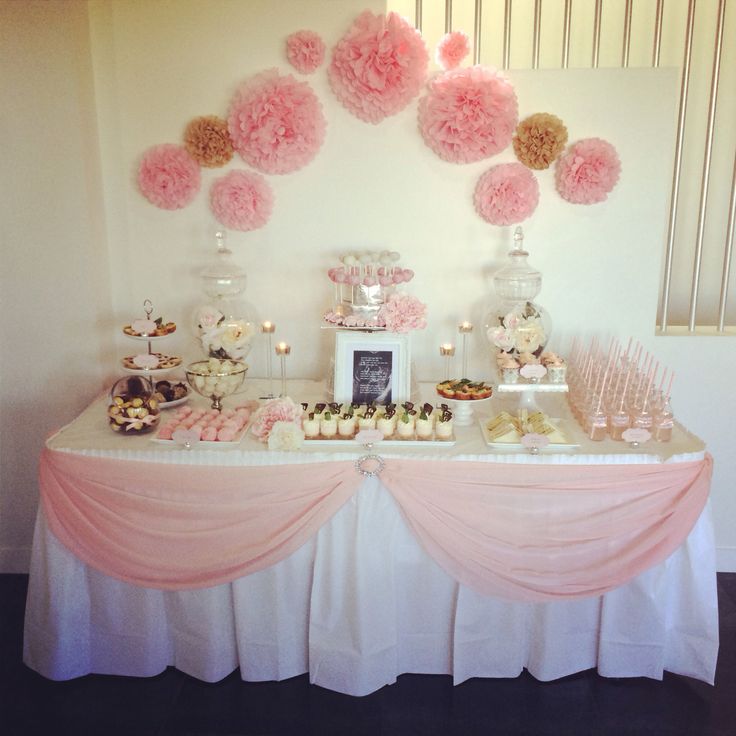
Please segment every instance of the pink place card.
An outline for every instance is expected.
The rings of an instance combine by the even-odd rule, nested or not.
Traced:
[[[200,433],[189,429],[176,429],[172,435],[172,439],[175,443],[183,446],[189,448],[197,444],[200,440]]]
[[[356,441],[362,444],[375,444],[383,440],[383,435],[381,431],[373,429],[362,429],[355,436]]]
[[[154,369],[159,365],[159,360],[157,356],[145,353],[137,355],[133,358],[133,364],[142,369]]]
[[[630,443],[643,444],[651,438],[651,434],[648,430],[641,428],[629,428],[622,433],[623,440]]]
[[[542,379],[547,373],[547,368],[539,364],[526,364],[520,368],[520,373],[524,378],[531,379]]]
[[[543,449],[549,445],[549,438],[545,435],[537,433],[527,433],[521,437],[521,444],[528,449]]]
[[[148,335],[154,333],[157,327],[156,322],[152,320],[144,319],[140,319],[134,321],[131,325],[132,330],[137,333],[143,335]]]

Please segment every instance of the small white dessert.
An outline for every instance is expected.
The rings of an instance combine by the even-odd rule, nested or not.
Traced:
[[[400,416],[396,426],[396,431],[399,437],[405,439],[414,437],[415,431],[415,418],[411,414],[405,413]]]
[[[320,428],[320,421],[313,413],[303,420],[302,427],[306,438],[315,438],[319,436]]]
[[[359,430],[366,429],[376,429],[376,420],[375,416],[371,415],[372,416],[359,416],[357,420]]]
[[[433,431],[433,423],[431,418],[422,419],[420,416],[415,423],[415,429],[417,438],[425,440],[431,439]]]
[[[452,418],[443,420],[441,417],[435,427],[435,435],[438,440],[446,440],[451,439],[453,432],[453,422]]]
[[[355,434],[356,422],[355,416],[351,415],[347,417],[342,417],[338,419],[337,429],[340,437],[350,438]]]
[[[376,427],[382,434],[384,438],[390,437],[394,434],[396,426],[396,416],[395,414],[390,417],[384,415],[379,418],[376,423]]]
[[[329,411],[324,412],[320,421],[320,432],[323,437],[328,438],[332,438],[337,434],[338,426],[338,421]]]

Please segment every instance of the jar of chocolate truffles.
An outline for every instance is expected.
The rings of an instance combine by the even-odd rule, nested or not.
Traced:
[[[122,435],[129,436],[143,434],[151,431],[158,426],[160,415],[159,401],[154,396],[154,390],[152,382],[148,378],[141,376],[129,376],[120,379],[114,384],[110,392],[110,401],[107,411],[109,425],[112,430]]]

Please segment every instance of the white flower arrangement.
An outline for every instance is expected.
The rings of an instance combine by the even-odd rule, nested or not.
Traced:
[[[223,359],[240,360],[244,359],[250,350],[251,344],[255,331],[253,325],[245,320],[227,319],[224,314],[214,307],[208,305],[201,308],[198,313],[197,322],[200,342],[204,351],[210,356]]]
[[[288,421],[277,421],[273,425],[268,436],[267,442],[269,450],[288,451],[296,451],[302,448],[305,435],[303,430],[298,424]]]
[[[487,337],[491,343],[505,353],[537,353],[546,343],[547,337],[540,313],[531,302],[526,302],[522,308],[513,310],[499,319],[500,325],[487,329]]]

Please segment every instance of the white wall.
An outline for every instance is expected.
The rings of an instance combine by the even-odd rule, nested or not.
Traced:
[[[47,434],[68,421],[85,406],[101,387],[101,378],[110,360],[111,335],[103,326],[110,312],[107,246],[100,198],[99,151],[97,139],[86,4],[73,2],[57,3],[29,0],[0,3],[0,124],[3,146],[0,182],[0,224],[2,261],[0,271],[0,551],[0,571],[26,570],[37,497],[37,459]]]
[[[95,115],[100,138],[80,136],[76,121],[65,120],[61,135],[70,140],[62,151],[51,144],[39,154],[52,182],[13,159],[34,214],[53,196],[73,199],[63,219],[21,217],[15,207],[8,210],[12,239],[3,241],[3,257],[20,261],[18,272],[35,270],[36,253],[56,253],[59,282],[49,272],[41,282],[57,289],[53,349],[36,347],[31,369],[7,359],[7,346],[16,343],[24,328],[3,336],[2,433],[3,470],[9,457],[24,459],[18,477],[3,475],[3,520],[0,543],[16,561],[28,545],[36,501],[35,460],[45,431],[53,427],[52,417],[36,411],[47,399],[47,377],[58,376],[68,388],[54,397],[57,416],[67,420],[115,374],[116,361],[130,348],[119,334],[120,326],[139,314],[142,299],[151,298],[162,315],[181,324],[169,347],[192,359],[198,352],[184,329],[200,291],[197,276],[212,251],[215,222],[207,207],[207,188],[223,170],[203,171],[203,191],[187,209],[171,213],[154,208],[137,191],[133,180],[141,153],[152,144],[179,141],[187,121],[198,114],[225,114],[232,91],[247,76],[272,66],[291,71],[283,57],[283,39],[301,27],[317,30],[331,47],[363,7],[381,8],[383,4],[338,0],[315,2],[144,1],[89,3],[90,41],[84,37],[85,5],[33,3],[25,11],[4,12],[21,31],[16,63],[28,67],[25,78],[38,76],[40,94],[13,134],[23,149],[24,132],[39,118],[58,120],[62,103],[88,124]],[[346,248],[398,249],[417,274],[411,290],[429,304],[430,326],[412,339],[419,379],[433,379],[442,373],[438,344],[457,338],[456,324],[466,318],[480,326],[492,299],[490,278],[510,244],[512,228],[492,228],[473,213],[472,192],[478,176],[496,161],[513,161],[510,151],[490,162],[458,167],[438,160],[416,132],[416,105],[375,127],[356,120],[339,105],[331,93],[323,69],[308,78],[322,101],[329,126],[325,145],[311,165],[293,175],[269,177],[277,202],[269,225],[252,233],[230,233],[229,243],[250,277],[246,297],[278,327],[277,337],[292,343],[291,376],[324,377],[332,351],[332,335],[320,329],[320,316],[332,296],[325,271]],[[639,71],[513,72],[522,116],[545,109],[566,121],[572,140],[597,134],[615,143],[623,161],[623,179],[606,204],[589,207],[567,206],[553,191],[551,171],[540,175],[542,198],[536,215],[524,225],[533,262],[545,275],[540,301],[553,315],[556,347],[564,349],[573,335],[634,336],[677,372],[674,401],[680,419],[707,441],[717,461],[713,494],[722,564],[736,570],[736,507],[728,488],[736,468],[727,448],[726,371],[713,369],[734,351],[729,338],[654,338],[653,330],[670,174],[677,79],[675,70]],[[7,411],[15,405],[15,387],[28,374],[35,420],[11,446],[19,421]],[[50,309],[34,295],[30,298],[3,268],[3,300],[7,281],[17,311],[48,319]],[[472,341],[471,372],[490,378],[487,346],[477,330]],[[250,358],[253,375],[265,374],[265,345],[257,344]],[[93,163],[70,183],[58,175],[84,157]],[[0,101],[22,94],[26,85],[19,73]],[[34,253],[15,250],[23,231],[33,234]],[[64,83],[45,78],[46,64],[61,66]],[[86,321],[85,340],[73,339],[80,321]],[[80,269],[84,276],[73,283],[69,277]],[[93,317],[78,306],[90,302]],[[227,168],[247,167],[237,158]],[[39,31],[34,13],[45,15]]]

